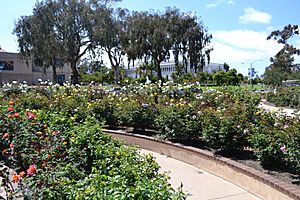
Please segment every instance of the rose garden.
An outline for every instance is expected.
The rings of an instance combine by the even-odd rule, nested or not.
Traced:
[[[135,147],[127,146],[105,134],[101,131],[103,127],[112,129],[128,127],[132,127],[134,132],[149,134],[151,129],[152,136],[162,140],[166,140],[192,144],[200,148],[208,149],[218,154],[231,156],[234,160],[234,155],[249,155],[266,169],[289,173],[294,176],[294,182],[299,184],[300,162],[300,137],[299,133],[300,125],[298,116],[292,117],[277,113],[267,112],[257,107],[262,98],[268,97],[270,101],[285,98],[284,91],[278,91],[275,96],[272,92],[262,94],[229,87],[212,90],[206,90],[195,84],[186,84],[182,85],[167,83],[161,87],[157,84],[139,85],[132,85],[116,88],[99,86],[59,85],[31,87],[18,85],[10,85],[4,88],[1,93],[1,138],[2,164],[14,170],[13,174],[4,168],[1,173],[5,178],[4,185],[8,199],[17,195],[32,199],[85,199],[89,198],[108,199],[184,199],[185,195],[180,188],[174,190],[168,183],[167,175],[158,173],[158,166],[150,155],[144,156],[139,155]]]

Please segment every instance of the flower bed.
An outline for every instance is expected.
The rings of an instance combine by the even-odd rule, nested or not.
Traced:
[[[3,170],[0,175],[4,178],[4,184],[7,195],[6,199],[10,199],[15,195],[22,196],[27,199],[100,199],[185,199],[181,189],[177,192],[172,189],[168,183],[168,176],[158,173],[159,167],[151,155],[143,156],[139,155],[135,147],[126,147],[120,142],[101,132],[101,123],[91,115],[82,116],[78,117],[70,113],[71,109],[67,106],[50,110],[40,107],[36,110],[27,104],[30,100],[19,98],[19,94],[12,101],[4,100],[1,104],[1,116],[0,123],[2,136],[0,139],[2,158],[7,166],[14,169],[16,173],[12,177]],[[49,99],[44,98],[45,102],[38,102],[49,107]],[[16,189],[12,187],[10,181],[18,185]]]
[[[24,118],[26,109],[39,117],[41,124],[35,123],[28,129],[34,131],[36,136],[21,136],[32,142],[26,143],[21,141],[17,144],[31,146],[41,138],[45,141],[45,130],[52,132],[58,130],[62,133],[38,146],[37,150],[47,152],[51,150],[44,147],[53,142],[60,142],[59,148],[54,150],[59,155],[65,155],[60,152],[69,152],[75,158],[82,156],[75,153],[79,149],[85,156],[80,166],[92,172],[87,166],[91,166],[88,162],[91,151],[85,152],[81,144],[74,143],[75,147],[79,144],[80,148],[69,150],[71,138],[76,137],[87,130],[102,122],[105,126],[114,127],[122,126],[132,127],[137,131],[153,129],[159,133],[159,137],[163,139],[181,140],[199,142],[203,146],[216,152],[242,152],[246,149],[251,150],[265,168],[289,171],[297,175],[300,171],[300,125],[299,118],[292,118],[271,113],[264,112],[258,108],[260,100],[259,94],[238,90],[227,89],[202,91],[195,85],[181,85],[165,84],[162,88],[154,84],[148,85],[132,85],[120,88],[65,86],[53,86],[32,88],[23,93],[18,90],[9,91],[10,98],[14,100],[14,111],[8,111],[2,107],[4,112],[11,112],[11,116],[18,111]],[[15,159],[24,164],[23,169],[27,169],[31,163],[25,157],[35,153],[30,151]],[[44,157],[30,157],[30,160],[48,160]],[[43,129],[42,124],[47,124],[47,129]],[[23,122],[15,125],[23,127]],[[84,126],[78,131],[73,131],[77,128]],[[91,142],[86,138],[86,144]],[[57,159],[64,160],[65,158],[58,157]],[[31,115],[27,113],[27,118]],[[6,142],[6,146],[11,145]],[[95,146],[100,145],[96,142]],[[36,134],[41,131],[40,135]],[[85,167],[84,163],[88,163]]]
[[[267,93],[266,98],[268,101],[276,105],[276,106],[285,107],[289,107],[297,109],[300,109],[300,87],[298,86],[294,86],[296,87],[281,87],[276,90],[276,92],[271,92]]]

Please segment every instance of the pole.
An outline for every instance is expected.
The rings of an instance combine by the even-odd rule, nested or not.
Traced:
[[[250,76],[250,83],[252,89],[253,87],[252,74],[252,66],[253,62],[251,63],[250,64],[250,74],[249,72]]]

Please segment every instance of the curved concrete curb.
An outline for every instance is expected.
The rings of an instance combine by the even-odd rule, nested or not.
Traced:
[[[146,136],[127,133],[123,131],[119,131],[103,129],[103,132],[109,134],[113,137],[121,140],[128,144],[138,145],[142,148],[156,152],[176,159],[185,162],[222,178],[254,194],[263,199],[270,200],[292,200],[290,199],[300,200],[300,190],[291,184],[285,183],[271,176],[237,162],[224,157],[218,156],[217,157],[210,151],[184,146],[180,144],[177,144],[166,141],[162,141]]]

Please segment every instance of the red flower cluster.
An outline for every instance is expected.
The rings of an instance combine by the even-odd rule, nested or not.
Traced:
[[[13,107],[8,107],[8,111],[11,112],[14,110]]]
[[[26,114],[28,119],[34,119],[35,115],[31,112],[27,112]]]
[[[17,118],[21,117],[20,116],[20,114],[18,113],[14,113],[14,117]]]
[[[27,174],[30,176],[34,174],[35,172],[36,174],[36,166],[34,165],[30,165],[28,169],[27,170]]]

